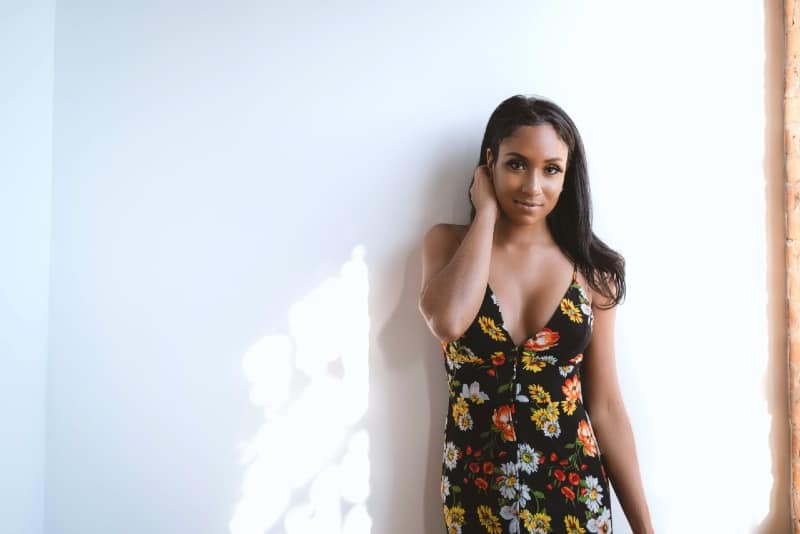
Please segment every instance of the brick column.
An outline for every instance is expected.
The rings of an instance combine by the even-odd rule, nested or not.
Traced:
[[[800,0],[784,0],[786,57],[785,72],[784,103],[785,161],[786,168],[785,189],[786,208],[785,229],[788,328],[787,332],[789,392],[791,429],[791,500],[793,533],[800,534]]]

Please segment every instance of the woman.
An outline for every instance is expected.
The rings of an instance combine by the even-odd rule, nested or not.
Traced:
[[[612,528],[609,480],[635,533],[653,532],[639,471],[632,432],[616,376],[613,339],[615,311],[625,294],[624,259],[595,236],[591,228],[591,207],[587,168],[582,141],[572,119],[558,106],[542,98],[517,95],[503,101],[489,117],[470,191],[472,209],[470,225],[437,224],[426,233],[423,245],[423,277],[419,308],[433,334],[441,340],[448,376],[449,396],[441,485],[445,523],[449,533],[610,533]]]

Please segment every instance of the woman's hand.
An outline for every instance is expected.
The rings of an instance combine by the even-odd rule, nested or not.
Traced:
[[[476,213],[481,213],[485,211],[493,215],[495,221],[499,218],[500,210],[496,195],[492,178],[490,175],[488,166],[484,164],[476,167],[470,189],[470,199],[475,207]]]

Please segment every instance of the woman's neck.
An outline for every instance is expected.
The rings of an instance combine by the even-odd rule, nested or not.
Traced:
[[[495,245],[502,248],[517,249],[527,249],[534,247],[552,246],[556,244],[548,227],[545,219],[526,225],[516,224],[505,216],[501,215],[496,224],[493,237]]]

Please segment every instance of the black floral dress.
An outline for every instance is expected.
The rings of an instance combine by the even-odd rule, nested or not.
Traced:
[[[601,454],[582,400],[580,375],[583,353],[591,338],[593,315],[585,290],[578,281],[575,267],[570,285],[548,323],[520,346],[515,346],[504,326],[500,305],[488,284],[482,304],[474,320],[462,337],[449,343],[442,342],[449,385],[449,403],[446,421],[441,487],[445,525],[449,534],[554,533],[611,533],[611,518],[609,488]]]

